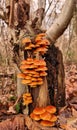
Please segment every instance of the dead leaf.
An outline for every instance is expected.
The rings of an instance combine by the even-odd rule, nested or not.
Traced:
[[[72,106],[71,110],[72,108],[72,115],[77,118],[77,110],[75,110]]]
[[[10,106],[8,111],[6,112],[10,113],[14,113],[15,115],[16,111],[15,111],[13,106]]]

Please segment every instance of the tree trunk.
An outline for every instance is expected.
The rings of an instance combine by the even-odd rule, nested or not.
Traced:
[[[22,94],[26,92],[25,84],[24,86],[21,82],[21,79],[17,77],[17,95],[18,97],[22,96]],[[21,73],[18,67],[16,66],[18,65],[15,66],[16,70],[16,75],[19,73]]]
[[[58,18],[57,18],[53,24],[50,28],[50,29],[47,30],[46,35],[47,33],[47,38],[50,39],[50,40],[53,44],[57,39],[57,38],[61,36],[67,27],[73,15],[73,11],[75,6],[75,0],[67,0],[69,1],[66,0],[63,8],[61,13]]]

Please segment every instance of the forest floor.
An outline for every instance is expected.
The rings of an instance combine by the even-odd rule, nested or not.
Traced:
[[[20,103],[19,102],[15,105],[17,97],[16,96],[16,83],[15,70],[14,72],[13,68],[6,68],[2,66],[0,66],[0,130],[27,130],[31,129],[29,130],[77,130],[77,64],[73,63],[69,64],[65,64],[65,76],[66,94],[66,106],[60,109],[58,116],[58,119],[56,123],[56,127],[50,128],[41,127],[38,122],[34,122],[34,126],[31,128],[32,123],[33,123],[31,119],[22,113],[22,108]],[[28,124],[28,127],[24,126],[25,122]],[[12,123],[12,127],[11,129],[11,125]],[[37,126],[39,127],[36,127]]]

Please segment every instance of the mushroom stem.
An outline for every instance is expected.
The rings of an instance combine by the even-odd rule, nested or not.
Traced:
[[[29,113],[29,108],[27,104],[26,107],[23,111],[23,113],[28,115]],[[26,87],[26,91],[28,94],[29,90],[27,84]]]
[[[48,88],[47,81],[46,77],[44,77],[43,84],[40,86],[39,90],[39,94],[37,100],[38,106],[41,107],[45,107],[50,104],[50,101],[48,92]]]

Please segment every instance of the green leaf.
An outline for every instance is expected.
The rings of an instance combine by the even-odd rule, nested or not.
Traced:
[[[15,109],[18,114],[20,110],[20,104],[18,104],[20,103],[16,104]]]

